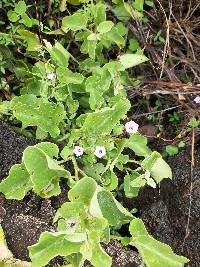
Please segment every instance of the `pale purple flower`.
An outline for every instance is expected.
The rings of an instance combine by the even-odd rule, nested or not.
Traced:
[[[52,80],[52,81],[56,79],[56,74],[54,73],[49,73],[48,75],[47,73],[47,78],[48,80]]]
[[[84,149],[80,146],[74,146],[74,148],[73,153],[78,157],[82,155],[83,155],[84,151]]]
[[[196,96],[198,97],[195,97],[194,102],[198,104],[200,103],[200,96]]]
[[[95,152],[94,153],[96,157],[101,158],[106,155],[106,150],[104,146],[96,146]]]
[[[125,126],[126,132],[130,134],[135,133],[139,130],[138,129],[139,125],[133,121],[130,121],[126,123]]]

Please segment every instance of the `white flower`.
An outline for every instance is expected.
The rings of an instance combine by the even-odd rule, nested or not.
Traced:
[[[101,158],[106,155],[106,150],[104,146],[96,146],[95,152],[94,153],[96,157]]]
[[[139,125],[133,121],[130,121],[126,123],[125,126],[126,132],[132,134],[132,133],[136,133],[138,130]]]
[[[195,97],[194,102],[198,104],[200,103],[200,96],[196,96],[198,97]]]
[[[74,148],[73,153],[78,157],[82,155],[83,155],[84,151],[84,149],[82,147],[78,146],[74,146]]]
[[[48,75],[47,73],[47,78],[48,80],[52,80],[52,81],[56,79],[56,74],[54,73],[49,73]]]

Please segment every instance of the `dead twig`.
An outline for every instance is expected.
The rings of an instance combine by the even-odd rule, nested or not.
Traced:
[[[192,201],[192,200],[193,180],[193,170],[195,163],[194,144],[195,146],[195,132],[194,127],[192,131],[191,149],[191,164],[190,173],[189,190],[189,205],[187,219],[185,234],[182,245],[182,251],[183,253],[185,243],[190,233],[190,228],[189,230],[190,224],[191,213]]]

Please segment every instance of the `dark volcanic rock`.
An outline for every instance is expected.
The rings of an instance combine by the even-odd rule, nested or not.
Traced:
[[[134,207],[138,208],[140,215],[149,231],[155,238],[170,245],[176,253],[188,257],[190,260],[190,266],[195,267],[200,267],[200,178],[200,148],[197,148],[196,155],[195,154],[196,163],[191,173],[190,155],[187,151],[183,151],[176,156],[169,158],[168,161],[173,171],[173,180],[167,179],[161,182],[160,188],[154,190],[150,188],[145,188],[140,192],[139,197],[132,202],[128,201],[129,209]],[[186,229],[188,221],[189,210],[190,208],[189,225],[188,232],[186,235]],[[192,190],[190,195],[190,189],[192,185]]]
[[[25,148],[30,145],[34,145],[36,142],[34,139],[25,137],[21,135],[21,134],[14,131],[12,129],[8,124],[0,120],[0,180],[2,180],[8,173],[13,164],[17,163],[21,161],[22,154]]]
[[[137,252],[130,249],[131,248],[126,248],[121,245],[117,240],[112,240],[108,245],[104,246],[105,250],[108,254],[108,255],[112,257],[112,267],[145,267],[144,263],[142,262],[141,258]],[[89,263],[85,263],[84,266],[85,267],[91,267],[93,266]]]
[[[48,230],[50,231],[54,229],[52,221],[55,211],[51,205],[51,201],[42,199],[32,193],[28,193],[26,197],[22,201],[10,200],[6,200],[2,194],[0,194],[0,221],[4,230],[9,249],[11,250],[15,257],[24,260],[29,260],[27,247],[36,243],[41,233]],[[21,162],[22,153],[27,146],[36,144],[36,140],[22,136],[20,133],[16,133],[7,123],[0,121],[0,181],[7,176],[10,169],[14,164]],[[59,259],[54,261],[52,266],[57,266],[57,263],[61,263],[64,261]]]
[[[143,264],[141,259],[137,252],[134,251],[128,248],[124,248],[118,241],[114,240],[112,241],[111,241],[105,249],[108,254],[112,257],[113,261],[112,267],[145,267],[145,265]]]

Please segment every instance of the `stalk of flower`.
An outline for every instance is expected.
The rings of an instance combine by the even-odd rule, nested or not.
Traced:
[[[96,157],[101,158],[106,155],[106,150],[104,146],[96,146],[95,152],[94,153]]]
[[[80,146],[74,146],[73,153],[78,157],[82,156],[84,152],[84,149]]]
[[[132,134],[138,132],[139,125],[133,121],[130,121],[125,124],[125,128],[127,133]]]

